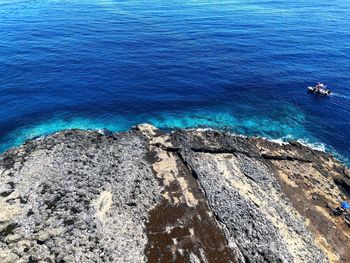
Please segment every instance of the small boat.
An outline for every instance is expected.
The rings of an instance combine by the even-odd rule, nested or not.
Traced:
[[[308,91],[313,93],[317,95],[329,96],[331,93],[331,92],[328,88],[327,90],[327,86],[321,83],[319,83],[315,86],[310,86],[308,87]]]

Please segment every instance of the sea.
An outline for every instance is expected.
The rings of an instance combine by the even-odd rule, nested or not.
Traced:
[[[344,0],[185,0],[154,0],[0,0],[0,153],[21,144],[27,140],[66,129],[97,129],[106,128],[113,131],[125,131],[138,124],[147,122],[166,130],[181,128],[213,128],[250,136],[260,136],[275,140],[297,140],[321,150],[329,151],[348,164],[350,159],[350,0]],[[320,81],[324,83],[334,92],[329,98],[307,93],[307,87]]]

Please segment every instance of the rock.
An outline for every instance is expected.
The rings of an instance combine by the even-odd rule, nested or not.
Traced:
[[[105,128],[103,129],[98,130],[99,133],[106,136],[112,136],[113,134],[113,132]]]
[[[18,260],[18,256],[15,254],[11,252],[7,249],[3,249],[5,250],[0,251],[0,262],[5,263],[12,263],[17,261]]]
[[[7,236],[6,241],[6,242],[13,243],[17,242],[21,240],[21,235],[18,234],[15,234]]]
[[[350,227],[350,215],[346,215],[345,217],[344,215],[344,220],[349,227]]]
[[[311,149],[295,142],[281,145],[259,138],[250,138],[212,130],[179,130],[168,134],[148,124],[143,124],[126,133],[117,133],[74,130],[64,131],[29,142],[0,156],[0,262],[218,262],[350,262],[349,242],[349,228],[341,218],[329,214],[329,207],[336,207],[348,194],[348,169],[328,154]]]

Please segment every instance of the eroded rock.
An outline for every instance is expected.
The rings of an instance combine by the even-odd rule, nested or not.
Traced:
[[[150,125],[141,125],[126,133],[105,134],[93,131],[70,130],[58,133],[29,142],[2,155],[0,161],[0,262],[346,262],[350,261],[348,211],[335,216],[333,212],[340,202],[349,198],[349,170],[332,157],[294,142],[282,145],[257,138],[249,138],[211,130],[182,130],[166,134]]]

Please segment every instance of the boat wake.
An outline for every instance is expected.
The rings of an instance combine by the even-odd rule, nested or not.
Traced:
[[[334,97],[338,97],[340,98],[349,99],[350,101],[350,96],[345,95],[337,93],[332,93],[333,98]]]

